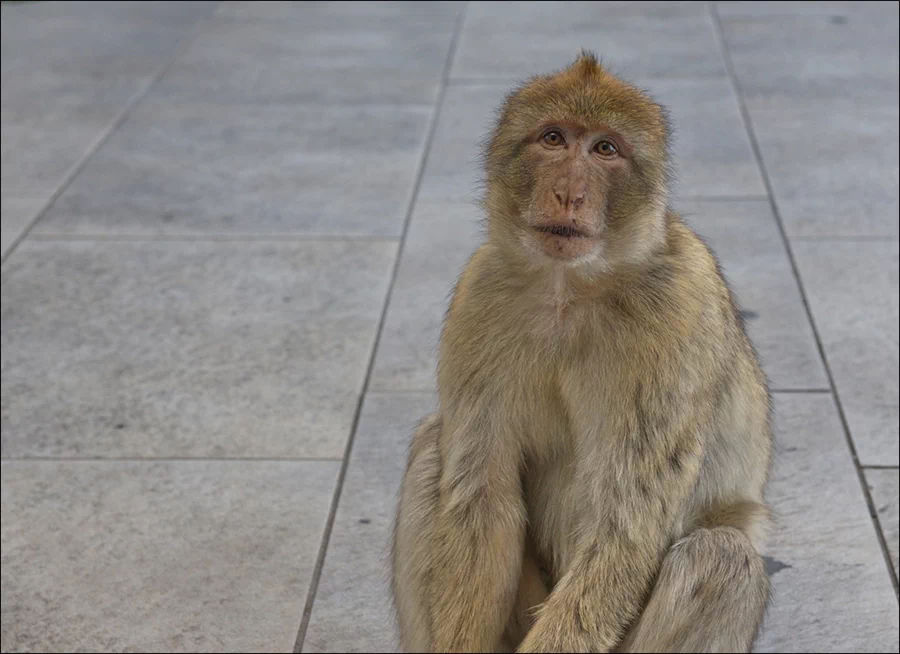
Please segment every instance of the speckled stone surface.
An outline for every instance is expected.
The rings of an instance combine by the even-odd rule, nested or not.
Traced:
[[[239,462],[231,461],[105,462],[3,461],[2,468],[2,651],[219,651],[223,652],[290,651],[294,642],[339,465],[335,462]]]
[[[388,242],[346,242],[320,243],[33,241],[18,248],[4,267],[2,281],[2,452],[4,457],[57,456],[121,457],[342,457],[389,280],[396,245]]]
[[[900,491],[897,469],[866,469],[865,475],[873,500],[883,534],[890,553],[895,573],[900,573],[900,563],[898,563],[898,552],[900,552],[900,508],[898,498]]]
[[[240,2],[3,2],[0,68],[2,262],[2,431],[2,651],[397,651],[388,590],[388,550],[396,496],[413,427],[435,405],[434,376],[440,326],[455,279],[482,237],[480,146],[505,95],[527,76],[560,68],[586,47],[668,107],[672,116],[673,206],[709,242],[732,286],[775,393],[778,450],[768,495],[779,517],[764,554],[775,592],[756,651],[897,651],[898,291],[898,5],[894,2]]]

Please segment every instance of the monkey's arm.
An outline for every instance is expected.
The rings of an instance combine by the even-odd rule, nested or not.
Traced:
[[[440,505],[435,525],[431,585],[431,616],[434,651],[494,651],[501,637],[512,610],[518,583],[524,546],[525,514],[519,471],[520,453],[512,446],[516,440],[501,432],[482,412],[451,420],[442,448],[443,470],[440,486]]]
[[[615,647],[628,627],[635,621],[648,594],[669,543],[674,512],[688,497],[699,472],[699,446],[693,434],[686,432],[648,433],[645,425],[624,438],[619,436],[615,447],[579,457],[579,473],[585,476],[591,510],[597,517],[594,526],[585,530],[580,539],[573,563],[542,608],[537,621],[518,651],[523,652],[609,652]],[[610,457],[614,463],[598,475],[595,470],[604,470],[597,460],[597,456]]]
[[[496,651],[515,603],[524,550],[526,515],[521,479],[522,460],[521,438],[503,390],[503,361],[509,358],[509,351],[497,348],[495,293],[484,293],[483,287],[493,285],[483,267],[491,258],[483,245],[472,257],[456,287],[442,335],[438,377],[439,398],[444,427],[439,443],[441,472],[433,541],[429,591],[432,643],[434,651]]]

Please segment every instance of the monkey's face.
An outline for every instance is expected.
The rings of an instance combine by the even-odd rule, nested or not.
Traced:
[[[586,257],[600,249],[604,232],[609,229],[610,200],[615,190],[627,181],[629,170],[628,157],[630,149],[628,143],[620,133],[606,126],[591,126],[577,122],[551,120],[538,126],[522,150],[521,156],[525,171],[529,171],[531,192],[527,194],[521,210],[521,225],[527,229],[526,239],[531,239],[549,256],[555,259],[570,260]]]
[[[508,97],[486,150],[486,201],[492,238],[502,246],[573,263],[597,262],[607,265],[637,259],[658,241],[662,228],[667,192],[667,128],[664,110],[641,91],[604,71],[592,55],[582,55],[571,67],[555,75],[534,78]]]

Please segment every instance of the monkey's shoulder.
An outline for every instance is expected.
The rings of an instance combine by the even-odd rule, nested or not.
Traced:
[[[483,328],[488,328],[495,320],[504,318],[504,310],[521,303],[521,283],[518,287],[503,266],[494,247],[488,242],[478,248],[470,258],[457,282],[447,311],[446,322],[475,321]]]
[[[507,365],[511,361],[528,360],[527,367],[534,363],[536,350],[546,351],[547,343],[556,340],[560,333],[553,323],[554,309],[548,304],[542,304],[539,293],[534,290],[526,278],[510,272],[509,262],[504,262],[492,244],[488,243],[481,246],[472,256],[458,280],[444,320],[440,348],[440,367],[448,369],[460,367],[479,370],[482,375],[494,374],[499,366]]]
[[[703,239],[675,213],[670,211],[667,216],[668,227],[666,245],[661,258],[655,263],[677,274],[677,280],[683,284],[719,295],[724,289],[725,285],[716,256]]]
[[[705,301],[705,317],[717,326],[725,331],[727,337],[741,342],[742,347],[750,349],[742,316],[739,310],[732,290],[723,272],[720,260],[704,238],[687,225],[679,216],[673,214],[670,230],[674,251],[678,253],[679,267],[683,270],[688,281],[686,285],[694,289],[694,296],[701,292]],[[755,358],[755,353],[751,353],[751,358]]]
[[[624,274],[608,296],[608,303],[625,322],[645,326],[650,329],[684,335],[695,332],[698,323],[714,317],[729,317],[727,312],[723,314],[721,310],[729,305],[729,293],[715,257],[711,251],[695,233],[674,215],[669,221],[666,244],[649,262],[637,269]]]
[[[477,283],[488,263],[490,244],[481,244],[470,257],[455,285],[450,303],[446,314],[449,316],[458,311],[462,307],[470,303],[473,293],[477,291]]]

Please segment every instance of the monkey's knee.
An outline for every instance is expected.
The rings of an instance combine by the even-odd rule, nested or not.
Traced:
[[[703,528],[707,530],[718,528],[732,527],[746,535],[757,550],[761,549],[771,522],[771,510],[765,505],[755,501],[747,500],[718,505],[706,509],[693,523],[694,527],[691,531]]]
[[[666,561],[673,577],[684,583],[691,599],[702,603],[727,600],[747,594],[768,594],[768,581],[763,560],[745,533],[731,527],[720,527],[712,529],[699,529],[676,543],[671,549]]]
[[[721,576],[722,580],[747,581],[761,574],[765,576],[764,564],[747,535],[735,527],[700,528],[675,543],[670,549],[667,560],[674,567],[681,567],[693,574]]]
[[[431,415],[419,426],[413,438],[406,471],[401,485],[399,505],[395,525],[392,559],[392,591],[399,625],[401,648],[406,651],[430,651],[432,647],[432,632],[428,610],[430,605],[428,582],[431,566],[431,550],[434,518],[438,507],[438,487],[441,471],[438,443],[441,431],[441,421],[439,415]]]
[[[638,622],[627,637],[620,650],[632,652],[733,652],[749,651],[763,618],[769,593],[769,583],[763,561],[746,534],[731,526],[709,529],[701,528],[674,544],[665,558],[649,602]]]

